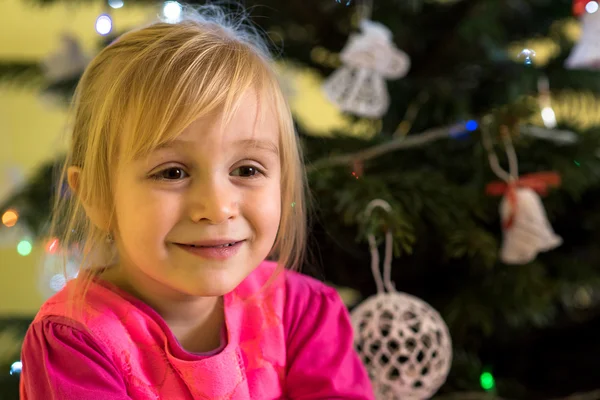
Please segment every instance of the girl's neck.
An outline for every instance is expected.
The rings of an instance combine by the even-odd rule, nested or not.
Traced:
[[[118,266],[108,268],[101,274],[102,278],[139,299],[154,309],[164,320],[185,350],[196,353],[214,350],[220,346],[222,332],[225,322],[224,307],[222,297],[201,297],[187,296],[173,291],[167,288],[149,287],[144,284],[145,279],[138,277],[132,277],[125,273],[123,269]]]
[[[202,319],[192,317],[191,315],[190,319],[181,318],[174,320],[165,320],[184,349],[193,353],[201,353],[210,351],[218,348],[221,343],[221,335],[224,325],[224,308],[222,298],[215,298],[216,301],[212,308],[211,312],[204,314]],[[194,320],[194,323],[189,322]]]

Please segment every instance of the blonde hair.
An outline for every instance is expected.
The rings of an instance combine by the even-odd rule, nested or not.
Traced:
[[[298,268],[303,260],[307,226],[306,219],[305,174],[291,114],[278,83],[267,47],[256,30],[242,18],[231,19],[217,6],[202,6],[177,23],[157,22],[125,34],[101,51],[92,61],[82,76],[75,93],[71,146],[61,174],[59,188],[64,187],[69,166],[81,167],[77,196],[58,195],[52,222],[51,235],[59,238],[68,251],[78,248],[82,268],[97,267],[115,260],[114,244],[106,242],[108,231],[94,225],[86,215],[83,204],[92,205],[114,217],[112,176],[117,165],[121,162],[142,156],[175,138],[193,121],[215,110],[223,110],[225,119],[230,118],[243,94],[249,89],[255,90],[263,100],[273,101],[280,131],[281,197],[282,212],[279,229],[271,255],[281,267]]]

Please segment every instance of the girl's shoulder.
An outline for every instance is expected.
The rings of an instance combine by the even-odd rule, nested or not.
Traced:
[[[322,282],[314,278],[300,272],[292,271],[286,271],[285,276],[285,283],[287,298],[300,298],[311,299],[311,303],[318,300],[325,301],[338,301],[339,297],[337,291],[333,288]]]
[[[286,271],[285,277],[286,301],[283,319],[283,325],[286,342],[286,388],[289,398],[336,398],[368,400],[374,400],[373,392],[366,369],[354,350],[354,332],[348,310],[337,291],[333,288],[309,276],[296,272]]]
[[[104,281],[94,279],[87,282],[79,282],[77,278],[68,282],[64,288],[46,301],[39,310],[31,326],[31,330],[43,327],[45,332],[51,336],[49,329],[55,330],[59,329],[65,332],[71,331],[80,333],[98,343],[103,343],[110,349],[109,342],[120,341],[135,334],[143,334],[149,331],[154,325],[155,319],[149,307],[137,304],[136,300]]]
[[[333,332],[341,328],[337,325],[341,319],[345,321],[349,317],[347,309],[340,295],[335,289],[316,279],[299,272],[291,271],[286,271],[285,278],[285,297],[284,324],[288,338],[305,327],[314,326],[328,327]]]
[[[286,289],[290,297],[295,298],[317,298],[326,303],[334,303],[347,309],[358,303],[361,299],[360,293],[356,290],[352,288],[331,286],[328,284],[306,275],[292,271],[288,271],[286,279]]]
[[[69,281],[65,287],[46,301],[41,307],[36,316],[33,323],[45,320],[51,317],[59,317],[63,320],[70,320],[77,324],[82,324],[86,325],[96,319],[103,319],[109,315],[117,315],[127,311],[131,305],[128,300],[124,298],[122,294],[110,287],[109,283],[93,279],[85,283],[77,278]]]
[[[322,282],[314,278],[300,272],[285,269],[282,273],[278,273],[278,266],[276,262],[272,261],[265,261],[235,290],[239,292],[249,292],[254,293],[262,287],[271,285],[276,289],[284,289],[285,292],[286,302],[293,301],[310,300],[313,305],[315,301],[336,302],[339,300],[338,292],[333,288]]]
[[[315,321],[320,318],[328,319],[329,315],[334,321],[337,315],[346,314],[347,310],[339,294],[335,289],[316,279],[302,273],[290,270],[280,270],[277,263],[272,261],[263,261],[235,290],[235,298],[252,299],[259,301],[265,301],[283,317],[283,325],[288,333],[292,332],[298,323],[307,323],[311,320]],[[244,306],[249,303],[241,302]]]

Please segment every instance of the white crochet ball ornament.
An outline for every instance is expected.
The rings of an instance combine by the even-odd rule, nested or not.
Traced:
[[[369,372],[378,399],[427,399],[433,396],[445,381],[450,369],[452,357],[452,348],[450,335],[447,326],[437,311],[420,299],[404,293],[380,293],[371,297],[359,305],[351,314],[352,322],[355,334],[355,344],[360,355]]]
[[[371,257],[371,267],[376,284],[378,293],[358,305],[350,314],[354,332],[356,350],[369,373],[377,400],[421,400],[431,398],[444,383],[449,373],[452,359],[452,344],[448,328],[439,313],[423,300],[405,293],[397,292],[391,279],[391,267],[393,252],[393,237],[390,229],[386,233],[383,278],[379,268],[379,254],[374,235],[368,234]],[[375,207],[380,207],[390,214],[392,206],[379,198],[369,203],[366,212],[368,218]]]

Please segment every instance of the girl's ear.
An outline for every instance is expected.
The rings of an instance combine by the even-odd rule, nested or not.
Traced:
[[[91,222],[100,229],[108,232],[110,229],[110,219],[107,210],[103,210],[97,205],[92,204],[84,199],[80,195],[82,171],[80,167],[70,166],[67,170],[67,180],[72,192],[79,197],[87,215]]]

